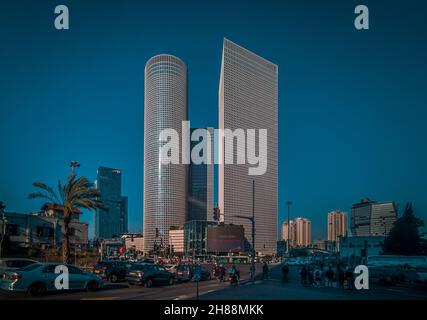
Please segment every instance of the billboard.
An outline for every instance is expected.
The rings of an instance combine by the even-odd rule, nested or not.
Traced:
[[[240,252],[245,251],[245,245],[244,230],[243,226],[239,225],[220,225],[216,226],[207,228],[207,252],[211,253],[224,252]]]

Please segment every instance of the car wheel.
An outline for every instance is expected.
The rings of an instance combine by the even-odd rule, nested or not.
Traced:
[[[168,281],[169,286],[170,285],[173,285],[174,283],[174,278],[172,277],[170,277]]]
[[[99,286],[98,282],[94,281],[92,281],[87,284],[87,291],[92,292],[98,291],[99,290]]]
[[[110,277],[110,281],[113,283],[116,283],[118,280],[118,276],[116,274],[112,274]]]
[[[46,286],[44,283],[38,282],[40,283],[35,283],[30,286],[28,290],[28,293],[32,296],[41,296],[46,294],[47,290]]]
[[[147,288],[151,288],[153,285],[153,283],[151,279],[147,279],[145,283],[145,285]]]

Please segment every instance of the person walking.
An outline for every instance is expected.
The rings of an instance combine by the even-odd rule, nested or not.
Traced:
[[[327,287],[333,287],[334,276],[334,270],[333,272],[332,267],[331,264],[326,272],[326,275]]]
[[[314,268],[311,266],[309,266],[307,270],[307,281],[310,286],[313,286],[314,284]]]
[[[344,272],[339,264],[337,267],[337,286],[339,289],[343,289],[344,288],[345,276]]]
[[[347,288],[350,290],[354,289],[354,275],[352,270],[351,270],[349,266],[346,267],[345,275],[345,279],[347,283]]]
[[[282,276],[283,282],[288,282],[289,267],[288,267],[286,263],[282,266]]]
[[[307,281],[308,271],[305,265],[304,265],[301,270],[300,273],[301,283],[304,287],[305,286],[307,285]]]
[[[265,280],[263,279],[268,279],[269,275],[269,268],[267,262],[264,262],[263,267],[262,279]]]
[[[322,283],[323,275],[321,270],[319,266],[318,268],[316,268],[313,275],[314,275],[314,283],[315,287],[322,287]]]
[[[226,271],[225,267],[221,264],[220,267],[219,274],[220,272],[219,281],[220,282],[221,282],[225,281]]]

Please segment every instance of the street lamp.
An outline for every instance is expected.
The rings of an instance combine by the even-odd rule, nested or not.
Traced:
[[[287,203],[286,201],[287,208],[288,206],[287,219],[288,224],[287,226],[288,230],[287,228],[287,253],[289,258],[290,252],[290,208],[293,202],[289,201]]]
[[[80,163],[77,162],[77,161],[71,160],[73,161],[70,161],[71,172],[74,172],[74,168],[79,167],[80,167]]]

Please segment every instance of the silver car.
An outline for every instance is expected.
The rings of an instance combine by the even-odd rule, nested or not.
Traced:
[[[45,295],[49,291],[57,291],[55,284],[55,279],[61,274],[55,273],[55,268],[58,266],[64,264],[56,263],[38,263],[36,264],[32,264],[15,271],[7,271],[3,273],[3,276],[0,280],[0,289],[10,291],[21,292],[25,292],[33,296]],[[66,265],[69,273],[69,290],[80,290],[95,291],[103,287],[104,283],[101,278],[93,274],[84,272],[83,270],[71,265]]]
[[[39,262],[31,259],[21,258],[3,258],[5,259],[0,259],[0,279],[2,276],[4,271],[13,271],[27,266],[31,264],[37,263]]]

